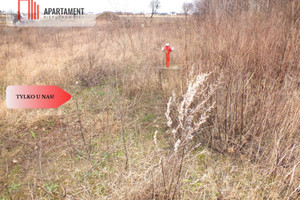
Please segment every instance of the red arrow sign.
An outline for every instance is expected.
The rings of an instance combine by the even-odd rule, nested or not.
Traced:
[[[6,104],[8,108],[56,108],[67,102],[71,97],[72,96],[60,88],[56,86],[8,86],[6,89]]]

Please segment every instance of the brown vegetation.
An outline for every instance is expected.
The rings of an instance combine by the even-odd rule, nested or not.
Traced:
[[[289,1],[283,4],[278,1],[231,1],[225,5],[220,0],[195,2],[198,14],[184,18],[120,18],[110,13],[99,16],[96,27],[84,28],[0,28],[0,51],[0,145],[1,149],[0,170],[0,195],[4,199],[200,199],[297,199],[299,195],[300,74],[299,23],[300,5],[298,1]],[[72,94],[72,100],[57,109],[10,110],[5,107],[5,88],[9,85],[57,85]],[[160,71],[164,61],[160,49],[166,41],[176,48],[171,55],[171,64],[180,66],[180,70]],[[203,73],[209,74],[201,86],[196,87],[193,101],[183,104],[187,109],[185,113],[177,112],[191,89],[194,78]],[[191,122],[185,120],[192,116]],[[172,132],[181,123],[180,128]],[[173,92],[173,98],[168,101]],[[192,113],[189,109],[198,111]]]

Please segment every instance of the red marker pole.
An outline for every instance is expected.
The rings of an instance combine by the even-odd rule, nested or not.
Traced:
[[[6,89],[6,104],[8,108],[56,108],[67,102],[71,97],[72,96],[60,88],[56,86],[8,86]]]

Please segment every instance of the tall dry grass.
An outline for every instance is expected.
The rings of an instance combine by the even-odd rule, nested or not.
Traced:
[[[0,115],[1,147],[1,180],[7,187],[14,199],[23,197],[37,199],[47,198],[94,199],[193,199],[197,198],[210,199],[297,199],[299,191],[299,122],[300,118],[299,83],[300,72],[299,59],[299,1],[289,1],[285,5],[278,1],[215,1],[196,3],[198,15],[185,18],[156,18],[152,19],[128,17],[99,17],[95,28],[1,28],[0,48],[1,102]],[[209,108],[209,116],[201,128],[193,130],[193,141],[183,146],[181,137],[190,135],[182,129],[174,136],[168,132],[167,120],[163,118],[172,91],[181,103],[192,79],[189,75],[193,67],[195,74],[210,73],[207,85],[219,84],[212,92],[202,90],[209,98],[204,98],[207,103],[187,126],[193,126]],[[5,105],[5,88],[9,85],[58,85],[77,98],[78,108],[72,100],[57,110],[8,110]],[[162,45],[167,42],[176,48],[171,55],[171,65],[181,66],[179,71],[160,71],[164,58],[160,51]],[[174,158],[174,143],[181,153],[187,147],[198,147],[187,156]],[[158,130],[157,136],[158,154],[152,139],[154,130]],[[180,121],[182,117],[176,111],[169,116]],[[22,180],[21,189],[13,190],[18,180]],[[204,100],[200,98],[189,105],[195,107]],[[5,187],[1,186],[2,195],[9,198]],[[82,141],[81,132],[85,137],[85,145]],[[221,73],[223,78],[218,82]],[[36,135],[33,139],[32,130]]]

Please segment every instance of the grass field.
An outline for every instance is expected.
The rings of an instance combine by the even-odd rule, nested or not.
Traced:
[[[291,1],[285,5],[277,4],[270,10],[227,10],[207,8],[209,12],[199,16],[154,18],[119,17],[111,13],[100,15],[95,27],[26,28],[0,27],[0,182],[0,199],[240,199],[299,199],[299,171],[300,95],[299,2]],[[7,85],[57,85],[72,95],[72,99],[57,109],[6,109],[5,93]],[[164,65],[164,55],[160,48],[167,42],[176,49],[171,54],[171,65],[178,66],[179,70],[160,70]]]

